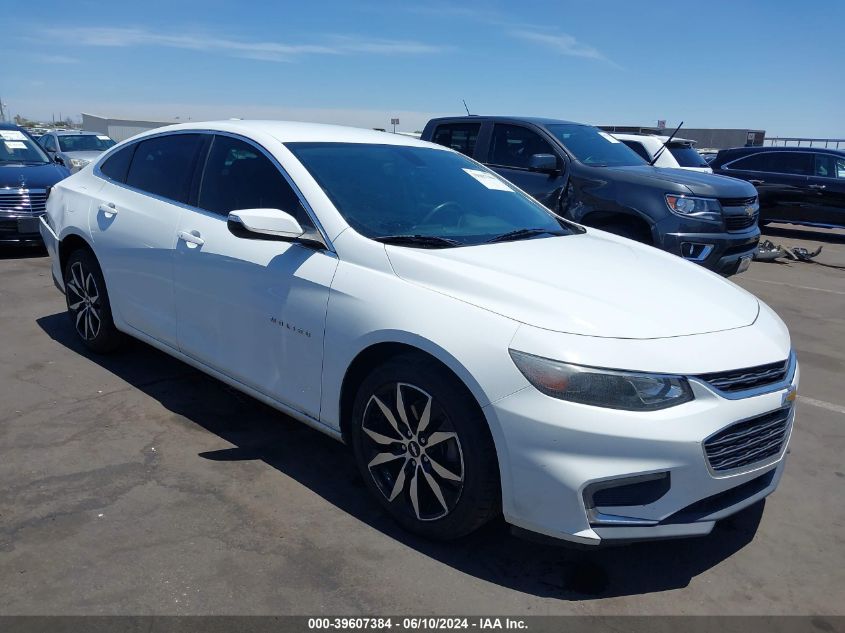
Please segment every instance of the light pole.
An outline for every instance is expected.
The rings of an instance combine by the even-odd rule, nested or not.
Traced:
[[[391,123],[393,126],[393,132],[395,135],[396,131],[396,124],[397,126],[400,122],[399,118],[391,118]]]

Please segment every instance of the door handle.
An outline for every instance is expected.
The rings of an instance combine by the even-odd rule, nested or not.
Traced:
[[[761,180],[753,179],[751,179],[747,182],[749,182],[753,185],[761,185],[765,183],[765,181]]]
[[[824,190],[826,187],[826,185],[820,184],[810,184],[809,187],[811,189],[820,190]]]
[[[104,214],[107,218],[111,218],[115,216],[118,212],[116,208],[114,203],[108,202],[110,203],[101,203],[97,209]]]
[[[178,236],[179,239],[189,244],[192,244],[196,246],[200,246],[204,244],[204,241],[201,237],[197,231],[187,232],[189,231],[179,231]]]

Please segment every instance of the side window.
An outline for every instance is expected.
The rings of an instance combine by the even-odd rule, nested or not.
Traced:
[[[100,167],[100,171],[109,178],[118,182],[125,183],[132,158],[137,144],[131,144],[114,153],[105,160]]]
[[[762,171],[767,171],[766,165],[767,163],[767,154],[763,153],[759,153],[744,157],[729,163],[726,167],[733,170]]]
[[[52,135],[46,135],[41,139],[41,145],[46,149],[50,151],[55,151],[55,143],[54,139]]]
[[[828,154],[814,154],[814,174],[816,177],[835,178],[845,178],[845,158],[841,158]]]
[[[648,153],[643,144],[636,141],[628,140],[622,140],[622,142],[648,162],[652,161],[652,157]]]
[[[525,169],[529,167],[531,156],[535,154],[556,154],[551,145],[538,134],[526,128],[520,126],[501,124],[495,124],[493,132],[490,150],[489,163],[495,165]]]
[[[241,140],[226,136],[216,135],[213,140],[206,163],[199,192],[198,207],[225,216],[233,210],[256,208],[268,208],[279,209],[293,215],[303,227],[314,227],[295,192],[276,166],[260,151],[253,146]]]
[[[198,134],[174,134],[147,139],[135,144],[136,148],[127,174],[126,185],[175,201],[183,202],[187,201],[198,149],[203,138]]]
[[[477,139],[481,125],[480,123],[457,123],[440,125],[436,128],[433,139],[433,142],[450,148],[472,157],[474,153]]]
[[[767,171],[779,173],[799,175],[811,175],[813,167],[813,155],[806,152],[773,152],[769,154],[770,161]]]

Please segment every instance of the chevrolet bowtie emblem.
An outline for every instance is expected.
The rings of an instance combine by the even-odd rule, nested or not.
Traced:
[[[794,386],[790,386],[787,391],[783,394],[782,403],[782,407],[789,403],[794,403],[797,398],[797,390]]]

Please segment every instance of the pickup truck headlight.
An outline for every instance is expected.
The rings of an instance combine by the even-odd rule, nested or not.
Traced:
[[[685,377],[657,374],[630,372],[581,366],[557,361],[514,350],[509,350],[510,355],[517,367],[533,386],[548,396],[582,404],[608,408],[635,411],[653,411],[679,405],[695,398]]]
[[[665,198],[667,205],[672,212],[680,216],[709,221],[722,222],[722,208],[720,203],[717,199],[696,197],[674,194],[666,194]]]
[[[90,163],[90,161],[85,159],[72,158],[70,160],[71,166],[75,168],[80,169]]]

